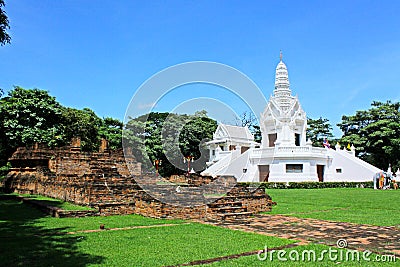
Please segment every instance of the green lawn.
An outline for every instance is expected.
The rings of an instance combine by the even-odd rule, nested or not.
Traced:
[[[0,261],[2,266],[85,266],[92,265],[115,266],[159,266],[176,264],[261,249],[266,245],[275,247],[294,242],[290,240],[271,237],[195,223],[189,223],[179,220],[153,219],[135,215],[102,217],[72,218],[54,218],[43,215],[40,211],[16,201],[0,201]],[[108,227],[125,227],[139,225],[155,225],[176,223],[180,225],[151,228],[141,228],[117,231],[109,231],[105,230],[98,232],[69,234],[65,232],[89,229],[99,229],[99,223],[103,223]]]
[[[94,210],[93,208],[86,206],[77,205],[64,201],[57,199],[52,198],[39,195],[25,195],[23,196],[28,197],[39,201],[43,203],[48,205],[53,206],[60,208],[64,210]]]
[[[44,196],[39,195],[23,194],[19,194],[13,193],[9,194],[5,194],[0,191],[0,195],[20,195],[26,198],[30,198],[41,202],[46,205],[52,206],[60,208],[64,210],[72,211],[79,210],[94,210],[96,209],[86,206],[77,205],[64,201]]]
[[[363,224],[369,224],[381,226],[395,226],[400,227],[400,215],[398,202],[400,198],[400,190],[380,190],[353,188],[331,188],[327,189],[267,189],[267,192],[277,204],[269,214],[280,214],[293,216],[303,218],[311,218]]]
[[[310,244],[311,245],[299,246],[292,248],[284,249],[285,253],[280,254],[280,258],[278,258],[278,251],[273,252],[271,257],[271,251],[265,254],[264,253],[260,254],[261,261],[257,255],[242,257],[237,259],[225,260],[205,265],[211,267],[236,267],[259,266],[399,266],[399,260],[376,254],[366,254],[364,259],[362,252],[359,254],[351,254],[351,251],[342,249],[338,249],[324,245]],[[329,255],[329,250],[332,253]],[[315,259],[314,256],[313,251],[315,254]]]
[[[3,200],[0,203],[0,262],[2,266],[156,266],[173,265],[263,249],[265,245],[271,248],[289,244],[295,241],[194,223],[189,221],[146,218],[138,215],[74,218],[55,218],[47,216],[35,208],[17,201]],[[399,225],[399,213],[393,204],[398,202],[400,191],[376,191],[368,189],[289,189],[281,190],[276,189],[267,191],[278,204],[271,213],[302,217],[384,225]],[[358,266],[399,266],[399,260],[395,263],[381,263],[374,261],[376,254],[370,255],[371,262],[363,261],[362,262],[333,260],[326,256],[322,262],[294,261],[281,262],[275,257],[272,264],[269,259],[261,262],[256,255],[220,261],[206,266]],[[314,249],[317,255],[331,247],[321,245],[311,244],[284,250],[289,253],[297,250],[300,255],[305,250]],[[116,228],[140,226],[151,226],[147,228],[138,228],[113,231],[105,230],[94,232],[78,232],[85,230],[98,230],[101,223],[107,228]],[[173,226],[165,226],[165,224],[176,224]],[[72,235],[67,232],[77,232]],[[46,199],[42,201],[54,201]]]

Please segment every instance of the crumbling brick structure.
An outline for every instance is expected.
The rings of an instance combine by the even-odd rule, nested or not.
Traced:
[[[84,152],[80,150],[80,138],[74,138],[69,146],[51,149],[44,145],[36,144],[31,147],[19,147],[9,160],[12,166],[4,182],[4,189],[20,193],[38,194],[55,198],[82,205],[96,207],[101,215],[122,214],[134,213],[152,217],[176,218],[215,219],[233,218],[250,215],[257,212],[271,210],[272,200],[263,190],[251,190],[246,187],[237,185],[224,196],[211,196],[212,200],[210,204],[196,205],[177,205],[165,203],[162,197],[168,195],[174,198],[185,197],[189,200],[195,196],[194,191],[204,197],[199,188],[204,181],[211,182],[213,178],[188,177],[186,185],[182,185],[182,190],[175,190],[177,185],[142,174],[140,165],[133,156],[125,158],[122,150],[114,151],[109,151],[106,140],[102,140],[99,152]],[[148,194],[149,190],[156,191],[160,195]],[[142,181],[149,181],[144,189]],[[130,167],[131,173],[128,168],[128,163]],[[235,179],[231,177],[227,180]]]

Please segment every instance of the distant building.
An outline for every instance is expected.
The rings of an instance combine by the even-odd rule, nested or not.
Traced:
[[[219,124],[212,141],[207,143],[210,150],[210,156],[207,169],[201,174],[214,176],[225,175],[233,175],[241,182],[292,182],[315,181],[325,182],[344,181],[371,181],[375,173],[382,171],[355,156],[355,149],[353,145],[349,150],[345,148],[341,149],[340,145],[336,145],[336,151],[325,142],[324,147],[313,147],[310,140],[306,141],[307,117],[305,111],[303,110],[297,97],[291,94],[287,67],[280,56],[280,61],[276,67],[275,88],[271,97],[261,116],[260,127],[262,134],[262,144],[255,143],[253,137],[247,127],[242,127]]]
[[[211,165],[227,155],[231,154],[236,148],[240,147],[240,154],[243,153],[251,147],[259,146],[259,144],[254,141],[254,137],[251,133],[247,127],[234,126],[222,124],[219,124],[213,136],[213,140],[207,143],[208,147],[210,151],[210,155],[208,164]]]

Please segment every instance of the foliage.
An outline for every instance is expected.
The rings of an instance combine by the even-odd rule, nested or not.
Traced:
[[[254,141],[261,144],[262,140],[262,136],[261,129],[259,125],[253,125],[252,129],[253,129],[252,133],[254,137]]]
[[[2,46],[6,44],[6,43],[10,43],[11,39],[10,35],[5,31],[10,28],[9,23],[9,21],[5,11],[3,9],[5,6],[4,0],[0,0],[0,45]]]
[[[8,172],[11,167],[11,165],[8,161],[6,164],[6,165],[0,167],[0,183],[2,179],[4,179]]]
[[[81,136],[81,141],[82,149],[88,151],[93,151],[97,150],[99,146],[100,138],[105,137],[109,142],[109,147],[112,149],[122,148],[121,140],[122,132],[122,122],[116,119],[108,118],[100,119],[90,108],[85,108],[81,110],[62,106],[57,100],[46,91],[37,89],[25,89],[17,86],[9,92],[7,96],[0,99],[0,166],[5,165],[8,157],[10,157],[17,147],[31,145],[37,142],[46,144],[51,147],[67,145],[73,136]]]
[[[400,214],[398,211],[398,205],[389,204],[379,205],[376,203],[397,203],[399,192],[398,190],[376,190],[369,188],[326,188],[324,189],[267,189],[266,191],[277,204],[269,213],[274,214],[280,214],[303,218],[310,218],[354,223],[361,224],[368,224],[382,226],[400,226]]]
[[[104,138],[108,141],[109,149],[113,150],[117,149],[122,148],[122,134],[123,124],[120,120],[108,117],[107,117],[103,119],[99,129],[99,137]]]
[[[210,140],[217,126],[216,122],[206,116],[205,112],[198,112],[193,115],[165,113],[152,112],[131,120],[126,124],[124,132],[124,142],[134,149],[134,154],[144,165],[145,170],[150,171],[150,165],[156,160],[161,160],[160,173],[163,176],[169,176],[173,174],[177,174],[184,173],[187,165],[184,162],[183,158],[188,156],[193,157],[195,163],[191,166],[197,171],[203,170],[208,157],[208,153],[203,145],[205,141]]]
[[[333,188],[374,188],[372,180],[367,182],[286,182],[260,182],[262,183],[254,182],[256,183],[250,182],[241,182],[237,184],[246,187],[259,187],[265,189],[310,189]]]
[[[61,106],[54,97],[50,96],[47,91],[37,89],[27,90],[17,86],[9,92],[7,97],[0,99],[0,118],[1,122],[0,127],[0,152],[3,154],[1,159],[3,164],[8,156],[19,146],[26,145],[30,145],[36,142],[52,145],[60,143],[62,138],[62,130],[60,126],[62,116],[61,111]]]
[[[314,147],[315,146],[322,147],[325,138],[332,144],[334,143],[333,139],[333,135],[332,131],[333,129],[329,122],[329,120],[321,117],[318,119],[314,119],[308,118],[307,121],[307,128],[306,133],[307,139],[311,139],[312,142]]]
[[[99,145],[99,129],[102,124],[102,120],[89,108],[85,108],[81,110],[76,109],[67,107],[62,108],[63,138],[65,141],[70,140],[75,136],[79,136],[81,139],[81,146],[82,150],[87,151],[93,151],[98,149]]]
[[[363,111],[357,111],[355,115],[347,116],[342,116],[342,122],[337,124],[344,133],[340,141],[344,145],[353,143],[356,148],[356,154],[363,159],[381,169],[387,170],[389,163],[396,171],[400,166],[400,103],[388,101],[386,103],[373,101],[370,109]]]

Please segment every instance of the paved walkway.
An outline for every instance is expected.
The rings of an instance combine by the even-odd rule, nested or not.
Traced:
[[[395,227],[385,227],[339,222],[335,222],[323,220],[297,218],[288,216],[278,215],[259,214],[253,217],[241,220],[218,222],[212,224],[225,227],[232,229],[239,229],[266,235],[298,240],[304,242],[312,242],[332,246],[336,246],[339,239],[344,239],[349,249],[368,250],[381,254],[387,254],[400,256],[400,229]]]

